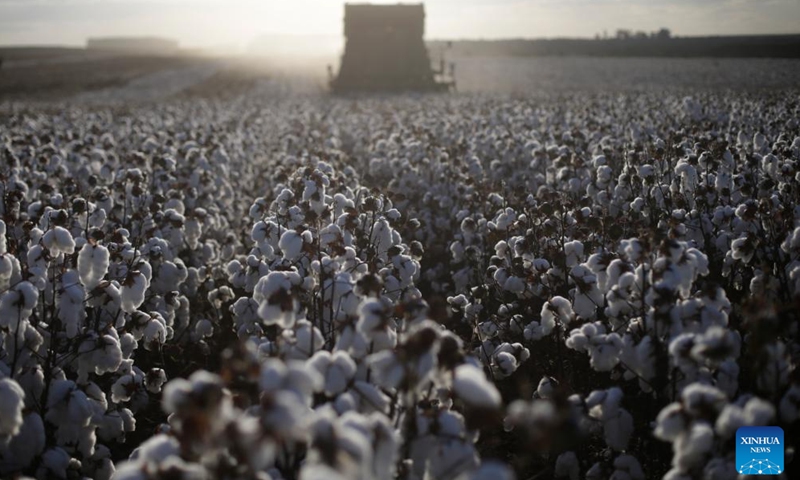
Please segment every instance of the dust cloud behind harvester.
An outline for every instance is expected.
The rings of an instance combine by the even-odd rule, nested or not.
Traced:
[[[179,51],[179,43],[175,40],[166,38],[152,37],[143,37],[94,37],[87,39],[86,49],[92,51],[103,51],[119,53],[163,55],[176,55]]]

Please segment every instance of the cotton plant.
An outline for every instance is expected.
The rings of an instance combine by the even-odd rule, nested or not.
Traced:
[[[12,379],[4,378],[0,381],[0,401],[4,414],[0,439],[6,447],[11,438],[19,434],[24,421],[22,413],[24,406],[24,401],[25,393],[18,383]]]
[[[111,110],[101,106],[56,113],[37,107],[4,106],[0,148],[0,341],[0,476],[127,478],[510,478],[499,462],[526,457],[513,465],[520,479],[549,473],[559,478],[723,478],[735,468],[728,440],[739,425],[790,424],[797,418],[796,353],[797,318],[791,307],[799,287],[797,107],[777,93],[636,92],[624,97],[601,92],[511,99],[469,95],[419,100],[405,96],[324,102],[309,96],[287,95],[276,80],[229,99],[181,100]],[[673,460],[635,452],[673,448]]]
[[[172,325],[180,300],[176,291],[187,277],[164,269],[181,263],[169,241],[147,223],[155,218],[133,215],[149,203],[150,211],[156,213],[158,200],[135,187],[145,178],[141,171],[119,172],[119,177],[127,186],[122,211],[115,209],[115,201],[104,193],[98,183],[86,186],[86,191],[96,190],[91,203],[73,193],[28,198],[27,216],[37,227],[25,229],[3,223],[3,279],[9,283],[3,294],[10,336],[3,333],[4,373],[20,382],[28,410],[19,428],[14,427],[15,436],[4,443],[2,458],[14,458],[3,471],[31,471],[40,476],[63,475],[67,468],[96,478],[109,478],[115,469],[108,446],[125,440],[125,433],[135,430],[134,413],[148,406],[148,395],[157,395],[168,377],[162,367],[144,371],[133,365],[132,354],[137,347],[159,352],[173,334]],[[144,236],[152,235],[145,248],[131,243],[131,229]],[[19,277],[20,260],[31,266],[28,282]],[[181,219],[168,212],[167,218],[175,229]],[[156,265],[155,284],[151,284],[154,270],[147,257]],[[22,454],[21,445],[30,444],[29,453]],[[9,239],[14,247],[13,258],[7,248]],[[45,426],[55,434],[45,437]]]
[[[757,397],[744,396],[731,403],[723,392],[712,386],[695,383],[685,388],[678,402],[673,403],[662,409],[657,418],[653,435],[662,440],[672,442],[673,448],[672,469],[665,475],[676,477],[704,471],[717,470],[726,475],[736,474],[736,467],[732,460],[733,453],[730,440],[740,426],[769,424],[775,415],[775,409],[773,405]]]

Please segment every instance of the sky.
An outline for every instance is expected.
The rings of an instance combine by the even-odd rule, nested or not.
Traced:
[[[58,45],[81,46],[89,36],[150,35],[174,38],[187,48],[219,47],[244,48],[258,38],[272,39],[277,45],[288,38],[315,39],[337,47],[342,31],[343,1],[333,0],[0,0],[0,45]],[[606,30],[611,35],[618,28],[650,31],[665,27],[677,35],[700,35],[800,33],[800,0],[426,0],[426,35],[427,39],[591,37]],[[396,3],[378,0],[371,3]]]

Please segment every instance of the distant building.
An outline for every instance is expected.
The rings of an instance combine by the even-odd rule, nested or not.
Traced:
[[[165,38],[151,37],[103,37],[99,38],[91,38],[87,40],[87,50],[99,50],[125,53],[146,54],[167,55],[176,54],[179,50],[179,45],[177,41]]]
[[[423,4],[398,4],[392,5],[346,4],[344,21],[345,49],[338,74],[334,78],[332,70],[330,84],[332,91],[338,92],[386,90],[443,90],[449,88],[452,82],[438,82],[435,77],[438,72],[433,72],[429,55],[423,39],[425,15]]]

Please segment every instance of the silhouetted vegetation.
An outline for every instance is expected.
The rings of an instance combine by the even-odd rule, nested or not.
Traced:
[[[667,29],[650,35],[643,32],[635,33],[625,30],[619,30],[613,38],[579,39],[551,39],[461,40],[452,42],[451,54],[463,56],[579,56],[680,57],[749,57],[800,58],[800,35],[721,36],[709,37],[671,37]],[[441,49],[448,42],[442,41],[430,42],[430,48]]]

